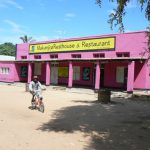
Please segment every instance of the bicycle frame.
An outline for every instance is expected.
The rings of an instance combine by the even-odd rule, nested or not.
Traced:
[[[37,94],[33,95],[34,102],[32,102],[32,106],[34,109],[38,109],[39,111],[44,113],[44,105],[43,101],[39,99],[37,95],[35,95]]]

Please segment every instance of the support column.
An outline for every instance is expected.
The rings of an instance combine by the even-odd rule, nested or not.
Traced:
[[[127,92],[131,92],[132,93],[133,92],[134,84],[134,79],[135,65],[135,61],[131,61],[133,62],[129,62],[128,67],[128,72],[127,85]]]
[[[46,85],[50,85],[50,62],[46,62]]]
[[[28,77],[27,82],[29,83],[32,79],[32,64],[30,63],[28,63]]]
[[[98,61],[96,64],[96,71],[95,84],[95,90],[99,90],[100,88],[100,63]]]
[[[71,88],[73,83],[73,70],[72,61],[70,61],[69,64],[69,74],[68,87]]]

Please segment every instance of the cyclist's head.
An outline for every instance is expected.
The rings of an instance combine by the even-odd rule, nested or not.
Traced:
[[[38,81],[38,76],[33,76],[33,81],[36,82]]]

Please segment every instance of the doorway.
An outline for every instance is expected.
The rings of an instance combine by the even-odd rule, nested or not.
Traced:
[[[128,76],[128,68],[123,66],[118,66],[116,69],[116,81],[119,85],[120,83],[120,88],[126,89],[127,87],[127,82],[128,78],[127,80]]]
[[[57,85],[58,83],[58,66],[53,65],[52,67],[51,65],[51,76],[50,74],[51,79],[49,80],[51,80],[51,84]]]

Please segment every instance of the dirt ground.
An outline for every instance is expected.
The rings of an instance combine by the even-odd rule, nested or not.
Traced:
[[[29,110],[31,96],[29,92],[25,92],[25,86],[4,85],[0,85],[0,134],[0,150],[150,150],[150,102],[139,100],[130,100],[123,98],[112,97],[110,104],[102,104],[97,102],[97,95],[95,94],[74,93],[61,90],[48,89],[43,92],[45,107],[45,112],[43,113],[36,110]]]

